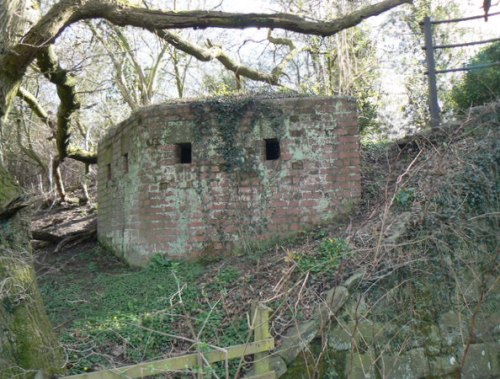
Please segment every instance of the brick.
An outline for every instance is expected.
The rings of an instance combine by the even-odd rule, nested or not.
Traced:
[[[193,221],[188,224],[188,226],[191,228],[200,227],[204,227],[206,223],[202,221]]]
[[[275,208],[280,208],[288,206],[288,201],[279,200],[275,200],[270,202],[270,207]]]
[[[351,135],[352,133],[349,129],[343,126],[339,125],[339,127],[336,132],[336,135],[340,137],[341,136]]]
[[[316,192],[312,192],[306,191],[308,192],[303,192],[303,196],[302,194],[303,199],[318,199],[323,197],[321,192],[317,191]]]
[[[300,206],[303,207],[313,207],[318,205],[316,204],[318,204],[316,200],[302,200],[304,201],[300,201]]]
[[[241,237],[259,240],[299,231],[321,221],[315,210],[321,199],[329,199],[327,211],[334,213],[342,198],[360,197],[359,145],[355,105],[353,99],[309,98],[284,98],[278,99],[255,100],[255,109],[244,114],[236,133],[236,147],[249,157],[246,162],[258,162],[265,171],[243,170],[229,173],[222,157],[216,153],[221,149],[214,147],[210,156],[202,151],[205,145],[219,139],[209,127],[208,122],[196,126],[200,113],[195,110],[202,108],[204,118],[210,119],[210,105],[201,101],[176,104],[166,104],[140,111],[103,139],[108,145],[101,143],[98,154],[111,154],[113,179],[108,182],[106,172],[101,169],[98,173],[98,199],[100,207],[99,222],[107,227],[99,227],[100,238],[112,238],[120,246],[117,236],[124,228],[139,241],[152,241],[146,244],[136,243],[144,251],[164,250],[175,257],[196,256],[215,251],[222,253],[231,248],[236,234],[244,233]],[[277,161],[264,161],[263,140],[250,141],[243,133],[253,133],[254,113],[261,101],[279,110],[290,121],[284,124],[290,130],[282,132],[287,138],[280,136],[281,156]],[[130,170],[127,176],[131,182],[137,183],[136,194],[126,208],[135,210],[130,215],[124,215],[124,194],[125,183],[120,180],[122,157],[122,141],[124,133],[133,134],[148,149],[135,151],[133,143],[128,144]],[[193,135],[190,129],[198,126],[200,140],[193,141],[193,165],[173,164],[178,160],[176,143],[188,141]],[[313,151],[320,153],[319,161],[300,150],[307,142]],[[305,156],[300,161],[288,162],[296,152]],[[181,239],[187,242],[181,251],[175,249]],[[141,167],[136,167],[137,156],[141,156]],[[165,140],[165,126],[171,131]],[[327,144],[316,142],[329,137]],[[260,225],[264,216],[267,220],[266,225]]]

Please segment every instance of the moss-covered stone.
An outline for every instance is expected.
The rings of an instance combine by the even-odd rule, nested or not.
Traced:
[[[356,321],[351,321],[347,322],[339,321],[335,327],[331,329],[328,335],[328,343],[330,348],[336,351],[342,351],[351,350],[351,348],[356,347],[357,349],[366,350],[370,347],[384,345],[389,342],[386,336],[386,329],[393,328],[393,325],[385,325],[381,323],[375,323],[366,319]]]
[[[472,379],[494,378],[500,376],[500,344],[496,343],[489,343],[485,344],[480,344],[470,345],[465,352],[465,359],[461,373],[463,378]]]
[[[431,374],[430,368],[423,348],[418,348],[409,351],[403,354],[395,355],[385,354],[381,356],[378,365],[383,378],[390,379],[415,379],[424,378],[430,376]]]
[[[345,370],[347,379],[376,379],[375,361],[375,356],[372,352],[368,352],[363,354],[357,353],[353,353],[348,356]]]
[[[424,346],[426,355],[430,357],[439,355],[441,351],[441,346],[442,340],[437,326],[433,324],[429,324],[422,328],[424,336]]]
[[[464,334],[468,331],[467,319],[466,315],[451,310],[444,313],[439,316],[438,322],[440,334],[442,339],[442,343],[444,347],[449,346],[453,346],[457,344],[462,342]]]
[[[460,370],[459,361],[455,355],[444,355],[446,356],[433,357],[428,360],[432,377],[454,376],[456,378]]]

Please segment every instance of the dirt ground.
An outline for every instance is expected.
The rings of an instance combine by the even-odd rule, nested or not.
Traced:
[[[195,284],[204,294],[206,303],[220,303],[225,315],[218,326],[223,329],[248,312],[252,303],[256,301],[269,305],[273,308],[271,332],[279,347],[281,334],[292,325],[298,312],[301,319],[309,319],[322,301],[325,292],[346,280],[362,266],[369,267],[371,258],[368,249],[359,248],[360,244],[367,246],[372,244],[379,213],[383,211],[384,199],[388,196],[398,172],[408,164],[408,158],[400,159],[401,148],[395,144],[389,149],[363,151],[364,166],[370,168],[363,171],[363,187],[365,191],[358,211],[348,216],[343,216],[326,226],[303,232],[295,238],[281,241],[279,245],[250,256],[230,256],[215,262],[204,262],[204,271]],[[96,210],[92,204],[83,205],[53,202],[46,202],[35,214],[31,230],[46,233],[53,241],[33,241],[35,264],[39,280],[43,283],[68,283],[68,278],[74,277],[85,283],[85,291],[98,294],[101,290],[95,280],[98,275],[124,275],[138,270],[130,268],[113,254],[99,247],[96,236]],[[332,237],[346,240],[357,253],[349,259],[344,259],[334,271],[311,276],[301,270],[297,262],[297,256],[315,255],[324,240]],[[58,319],[55,326],[60,334],[70,330],[72,324],[80,317],[77,312],[65,311],[65,317]],[[188,323],[178,320],[172,326],[179,335],[188,335],[192,332]],[[112,358],[110,365],[117,366],[135,362],[121,355]],[[170,353],[183,353],[189,348],[188,344],[174,344]],[[240,273],[221,285],[220,280],[228,271]],[[106,351],[121,351],[122,346],[105,346]],[[104,354],[99,347],[95,347],[96,353]]]

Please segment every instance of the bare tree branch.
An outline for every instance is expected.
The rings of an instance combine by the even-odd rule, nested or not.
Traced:
[[[46,124],[52,129],[54,125],[53,121],[49,115],[46,111],[38,101],[34,95],[24,88],[20,86],[17,96],[26,102],[30,108],[38,117],[42,122]]]
[[[155,86],[157,75],[162,64],[163,57],[167,51],[168,44],[163,43],[163,46],[160,52],[157,56],[151,69],[146,79],[147,80],[146,84],[147,98],[151,100],[153,98]],[[174,58],[174,67],[177,67],[178,62]]]
[[[38,23],[29,30],[19,43],[5,52],[0,53],[0,78],[2,82],[2,91],[0,91],[0,118],[5,115],[12,98],[16,94],[21,79],[24,75],[28,66],[43,49],[52,44],[59,35],[70,25],[81,20],[101,18],[119,26],[127,25],[151,29],[169,29],[206,28],[210,27],[240,29],[252,27],[278,28],[301,33],[325,36],[329,36],[337,33],[342,30],[355,26],[367,18],[378,15],[386,11],[405,3],[411,3],[413,0],[384,0],[372,5],[369,5],[340,18],[327,21],[312,21],[302,17],[287,13],[267,14],[252,13],[248,14],[211,11],[203,11],[167,12],[130,6],[123,0],[60,0],[42,17]]]
[[[235,75],[245,77],[256,81],[260,81],[275,85],[279,85],[279,79],[282,73],[284,67],[277,67],[269,73],[259,71],[244,65],[241,65],[235,61],[218,46],[213,45],[209,39],[207,42],[208,48],[205,48],[192,42],[173,32],[161,30],[150,30],[173,46],[177,49],[182,51],[192,56],[201,61],[206,62],[216,59],[228,70],[234,73]],[[295,48],[293,44],[291,46]]]
[[[123,70],[123,61],[120,61],[117,57],[113,52],[111,47],[107,40],[103,37],[95,27],[89,22],[88,26],[96,39],[101,43],[107,52],[110,59],[115,69],[115,76],[116,84],[121,95],[125,101],[129,106],[132,110],[136,110],[140,106],[137,100],[132,96],[131,92],[127,86],[126,81],[124,77]]]
[[[112,29],[115,34],[116,38],[114,37],[117,41],[116,42],[120,47],[126,54],[127,58],[134,68],[134,70],[138,78],[137,86],[139,90],[141,98],[141,105],[149,105],[151,100],[148,95],[147,84],[147,80],[141,66],[134,55],[126,37],[118,27],[112,25]]]
[[[276,67],[272,69],[271,75],[274,77],[279,78],[282,76],[285,69],[288,64],[300,53],[306,51],[311,51],[311,47],[297,48],[292,40],[287,38],[279,38],[272,36],[272,30],[269,30],[267,39],[272,43],[279,45],[283,45],[288,46],[290,50],[289,53],[285,55],[280,63]]]

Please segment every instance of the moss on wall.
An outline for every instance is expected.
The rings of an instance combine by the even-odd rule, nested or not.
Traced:
[[[269,138],[283,137],[283,111],[278,107],[273,107],[272,103],[267,103],[252,97],[239,98],[235,97],[209,99],[202,103],[193,103],[190,108],[195,115],[195,122],[197,126],[203,125],[194,129],[194,140],[200,142],[204,132],[214,134],[221,140],[217,147],[217,153],[223,157],[226,171],[231,172],[237,170],[244,172],[256,171],[255,160],[248,160],[248,152],[245,148],[245,141],[241,139],[242,126],[247,124],[249,129],[248,134],[254,140]]]
[[[98,234],[101,241],[110,246],[132,264],[146,265],[148,257],[157,253],[194,258],[206,254],[228,254],[232,251],[248,251],[269,241],[295,234],[330,219],[359,198],[360,190],[358,130],[354,103],[351,99],[337,98],[219,98],[160,105],[142,110],[114,129],[100,143],[99,152],[100,162],[111,162],[112,178],[101,165],[98,174]],[[280,147],[279,160],[266,157],[266,139],[277,139]],[[191,143],[193,161],[187,165],[180,162],[180,144]],[[124,173],[122,161],[126,149],[130,169]],[[338,148],[341,138],[344,146]]]

